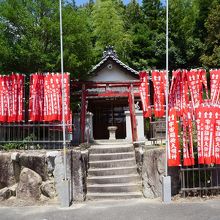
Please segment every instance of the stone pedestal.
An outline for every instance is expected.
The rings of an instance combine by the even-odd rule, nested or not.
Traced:
[[[117,126],[108,126],[107,128],[109,132],[109,140],[116,140],[116,134]]]
[[[144,124],[143,111],[137,110],[135,112],[136,116],[137,128],[137,133],[138,141],[143,141],[145,140],[144,131]],[[131,141],[132,141],[132,131],[131,124],[130,111],[125,111],[126,119],[126,140]]]

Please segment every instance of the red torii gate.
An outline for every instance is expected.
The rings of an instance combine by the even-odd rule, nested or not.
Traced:
[[[86,109],[86,98],[89,97],[127,97],[128,99],[130,114],[131,121],[132,137],[133,142],[137,141],[137,128],[135,110],[134,100],[135,96],[139,98],[139,92],[134,92],[134,87],[139,87],[140,85],[140,81],[138,80],[132,80],[134,81],[122,82],[102,82],[84,81],[74,82],[74,84],[78,86],[76,87],[81,87],[81,106],[80,123],[81,135],[80,140],[81,138],[81,143],[85,142],[85,131]],[[106,90],[103,92],[91,93],[87,90],[90,89],[95,89],[98,88],[103,88]],[[110,90],[113,88],[117,88],[118,87],[123,87],[127,89],[127,91],[116,91]]]

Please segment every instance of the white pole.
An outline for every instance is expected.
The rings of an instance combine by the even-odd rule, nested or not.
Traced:
[[[168,60],[169,62],[169,55],[168,57],[169,51],[168,53],[169,45],[169,41],[168,43],[169,38],[168,25],[168,18],[169,14],[168,5],[169,5],[168,0],[166,0],[166,151],[165,168],[165,176],[169,175],[168,174],[168,149],[169,145],[168,134],[168,117],[169,113],[168,108],[169,105],[168,104],[169,86],[169,75],[168,70],[169,66]]]
[[[168,134],[168,101],[169,87],[168,68],[168,29],[168,9],[169,3],[168,5],[168,0],[166,0],[166,80],[167,78],[166,83],[166,141],[165,160],[165,176],[163,176],[162,181],[162,201],[165,203],[170,203],[171,201],[171,178],[172,177],[168,176],[168,149],[169,145]]]
[[[65,120],[65,100],[64,83],[64,75],[63,58],[63,38],[62,21],[62,0],[59,0],[59,4],[60,18],[60,45],[61,61],[61,65],[62,83],[62,121],[63,139],[63,150],[64,168],[64,180],[67,180],[67,169],[66,152],[66,137]]]

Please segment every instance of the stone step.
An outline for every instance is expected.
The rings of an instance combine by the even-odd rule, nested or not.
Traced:
[[[139,183],[120,183],[116,184],[100,184],[88,185],[87,188],[87,192],[90,193],[110,193],[127,192],[137,192],[141,191],[141,184]]]
[[[126,199],[139,198],[143,197],[142,193],[140,192],[128,192],[126,193],[88,193],[87,195],[87,199],[90,200],[107,199],[111,200],[112,199]]]
[[[101,176],[118,175],[122,175],[133,174],[137,174],[137,167],[136,165],[134,166],[122,167],[106,168],[97,168],[99,169],[95,168],[95,169],[90,168],[88,171],[88,175],[91,176]]]
[[[121,175],[99,176],[88,176],[87,181],[87,183],[92,185],[93,184],[104,184],[121,183],[138,183],[140,182],[140,178],[138,174],[131,174],[127,175]]]
[[[98,139],[94,140],[94,145],[120,145],[129,144],[133,144],[131,143],[133,142],[129,141],[122,139],[111,140],[107,139],[97,140]]]
[[[134,150],[134,149],[133,145],[129,144],[125,144],[123,145],[94,145],[90,148],[89,152],[90,154],[94,154],[115,153],[129,152],[133,152]]]
[[[89,156],[89,160],[91,161],[106,160],[114,160],[123,159],[134,158],[135,156],[134,152],[123,152],[121,153],[112,153],[96,154],[90,154]]]
[[[135,166],[136,164],[135,158],[128,158],[128,159],[112,160],[95,161],[89,161],[90,168],[102,168],[119,167],[124,167]]]

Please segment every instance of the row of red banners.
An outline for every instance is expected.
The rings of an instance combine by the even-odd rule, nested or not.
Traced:
[[[152,80],[154,88],[154,113],[155,117],[162,117],[165,115],[165,111],[164,107],[165,103],[165,98],[166,76],[166,72],[164,71],[152,71]],[[148,72],[142,70],[139,74],[141,84],[139,88],[140,95],[142,102],[142,106],[144,114],[144,117],[151,117],[152,113],[150,102],[150,98],[149,81],[149,77]]]
[[[206,75],[206,71],[202,69],[198,69],[200,70],[193,70],[189,71],[185,70],[181,70],[173,71],[171,85],[169,95],[169,108],[176,108],[178,115],[182,115],[183,113],[183,109],[188,108],[192,108],[193,110],[201,104],[207,101],[204,100],[208,100],[208,91]],[[203,96],[205,91],[205,99]]]
[[[195,164],[195,156],[197,153],[198,164],[220,164],[220,107],[219,103],[220,89],[220,70],[210,70],[210,83],[211,93],[209,98],[206,74],[205,70],[179,71],[174,71],[169,96],[169,105],[170,109],[169,113],[168,140],[169,145],[168,150],[168,166],[181,166],[181,152],[184,166],[191,166]],[[193,147],[193,119],[195,123],[196,134],[197,145]],[[182,151],[180,145],[179,134],[182,133]],[[181,120],[181,124],[177,122]],[[181,128],[181,132],[177,130]]]
[[[32,121],[62,121],[62,74],[32,74],[30,77],[30,90],[29,113],[29,119]],[[64,100],[65,106],[64,104],[65,110],[64,108],[65,116],[65,121],[70,121],[70,91],[69,74],[65,72],[64,77]]]
[[[62,121],[62,74],[41,74],[37,73],[31,75],[30,78],[29,115],[29,120],[34,122],[45,121],[49,122],[52,121]],[[13,74],[5,76],[0,75],[0,122],[19,122],[24,121],[24,86],[25,76],[21,74]],[[70,105],[70,84],[69,73],[64,73],[64,105],[65,121],[69,122],[71,118]]]
[[[204,102],[212,104],[220,104],[220,70],[210,70],[210,86],[211,90],[210,99],[209,97],[206,74],[206,71],[203,69],[197,69],[195,70],[177,70],[172,72],[172,79],[170,88],[169,93],[169,108],[177,108],[178,114],[182,115],[183,108],[189,107],[194,109]],[[165,117],[165,97],[166,75],[166,71],[158,71],[154,70],[151,74],[153,84],[154,94],[154,117]],[[151,117],[152,113],[149,96],[150,96],[149,85],[149,75],[147,71],[143,71],[139,73],[141,84],[139,89],[144,111],[145,112],[144,117]]]
[[[220,106],[210,105],[200,105],[195,109],[195,113],[197,136],[197,150],[198,164],[220,164]],[[178,118],[176,109],[172,108],[169,112],[168,133],[169,140],[168,155],[168,166],[181,166],[181,151],[179,138],[178,123]],[[183,115],[183,144],[182,148],[183,160],[183,166],[191,166],[195,164],[195,153],[193,149],[192,115],[188,109],[185,109]]]
[[[168,165],[171,166],[191,166],[195,164],[198,158],[198,164],[220,164],[220,70],[210,70],[210,96],[208,90],[208,84],[206,76],[206,71],[203,69],[199,69],[195,70],[179,70],[173,71],[171,84],[169,94],[169,108],[168,141],[169,145],[168,150]],[[152,71],[152,79],[154,91],[154,117],[163,117],[165,114],[165,86],[166,82],[165,75],[165,71]],[[144,112],[144,117],[151,117],[152,113],[149,96],[149,77],[147,72],[140,72],[141,87],[139,88]],[[193,146],[193,140],[196,138],[197,146]],[[180,135],[181,133],[182,143],[180,147]]]

